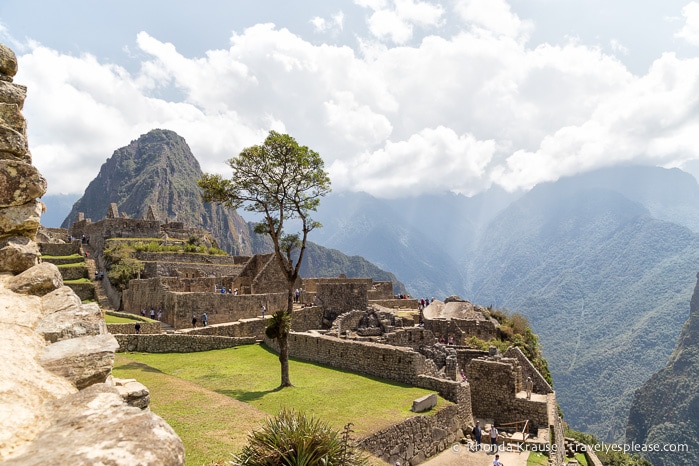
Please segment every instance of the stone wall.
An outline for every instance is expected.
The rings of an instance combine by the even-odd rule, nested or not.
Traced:
[[[127,335],[122,334],[114,336],[119,344],[119,348],[116,352],[123,352],[127,351],[132,352],[165,353],[182,353],[206,351],[229,348],[237,346],[255,344],[255,338],[249,337],[233,337],[198,335],[170,334],[146,335]]]
[[[296,333],[292,332],[289,336],[289,356],[363,374],[374,376],[403,383],[414,385],[419,375],[437,375],[434,365],[422,355],[407,348],[397,347],[375,343],[346,340],[314,333]],[[265,338],[265,343],[278,352],[278,346],[275,341]]]
[[[323,325],[323,309],[315,306],[313,307],[305,307],[298,310],[294,310],[292,314],[291,325],[292,331],[299,332],[305,332],[311,330],[321,329]]]
[[[183,330],[188,335],[203,335],[253,338],[256,340],[263,340],[267,323],[267,319],[263,319],[259,317],[257,318],[245,319],[235,322],[225,324],[211,325]]]
[[[374,304],[390,309],[417,310],[419,309],[419,302],[414,299],[396,299],[392,298],[382,299],[373,299],[370,289],[369,296],[369,303]]]
[[[104,250],[106,239],[115,238],[159,238],[161,234],[160,231],[160,222],[156,220],[128,219],[127,218],[106,218],[94,223],[88,220],[79,221],[74,223],[69,230],[69,233],[76,238],[81,238],[83,234],[89,238],[90,245],[98,250]]]
[[[260,316],[262,304],[266,306],[269,314],[280,309],[286,309],[287,299],[286,293],[281,293],[261,295],[253,295],[245,294],[236,296],[231,294],[223,294],[211,292],[174,292],[167,290],[160,278],[131,280],[128,288],[122,294],[123,311],[134,314],[140,314],[141,309],[150,309],[161,310],[163,314],[162,321],[178,329],[192,327],[192,314],[196,315],[201,325],[201,314],[207,312],[209,325],[233,322],[244,319]]]
[[[81,248],[81,244],[79,240],[75,240],[68,243],[41,243],[39,244],[42,255],[55,256],[68,256],[82,253]]]
[[[418,464],[450,447],[463,437],[463,432],[470,422],[470,416],[464,414],[464,406],[450,405],[438,410],[433,416],[416,416],[377,432],[359,441],[358,446],[390,464],[395,464],[398,460],[402,464]]]
[[[398,329],[395,331],[385,335],[386,343],[397,346],[413,347],[414,348],[425,345],[431,345],[436,343],[436,338],[432,332],[423,328],[413,327],[408,327],[406,328]]]
[[[96,298],[94,284],[90,282],[89,283],[85,282],[86,283],[72,283],[68,285],[76,294],[82,301],[95,300]]]
[[[498,337],[498,331],[496,325],[492,322],[484,320],[448,319],[424,319],[424,327],[434,333],[437,338],[444,338],[445,341],[452,337],[456,345],[465,345],[468,338],[474,336],[482,340],[490,340]]]
[[[389,300],[394,298],[393,289],[393,283],[389,281],[382,281],[380,282],[373,282],[368,292],[368,298],[371,302],[371,300]]]
[[[505,357],[510,358],[516,358],[518,361],[522,371],[522,378],[524,381],[528,377],[532,377],[533,387],[533,393],[537,393],[544,394],[553,393],[553,389],[547,381],[518,347],[510,347],[504,354]]]
[[[473,415],[478,418],[485,419],[492,419],[496,425],[528,420],[532,423],[532,429],[549,428],[549,416],[547,402],[528,400],[523,396],[516,396],[522,390],[521,370],[516,359],[502,358],[473,359],[468,366],[466,372],[471,391]]]
[[[107,329],[110,334],[136,334],[135,326],[136,322],[132,323],[107,324]],[[139,322],[140,328],[140,334],[158,334],[162,333],[160,322]]]
[[[343,279],[346,281],[325,281],[326,279],[319,279],[315,299],[315,304],[322,307],[325,312],[325,319],[331,323],[338,315],[354,310],[365,310],[368,306],[368,289],[371,285],[371,279]]]
[[[84,263],[79,265],[57,265],[61,273],[64,280],[77,280],[83,278],[88,278],[88,272],[87,265]]]

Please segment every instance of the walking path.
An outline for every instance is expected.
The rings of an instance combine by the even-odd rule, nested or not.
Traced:
[[[429,460],[421,464],[424,466],[492,466],[495,455],[484,451],[472,452],[464,445],[456,444],[454,446]],[[504,466],[526,466],[529,452],[503,451],[498,453]]]

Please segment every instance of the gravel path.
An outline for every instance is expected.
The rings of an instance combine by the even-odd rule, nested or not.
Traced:
[[[483,451],[475,452],[471,452],[464,446],[458,444],[427,461],[421,464],[421,466],[492,466],[494,457],[494,454],[487,453]],[[504,466],[526,466],[527,461],[529,454],[528,452],[513,452],[503,451],[498,453],[500,456],[500,460]]]

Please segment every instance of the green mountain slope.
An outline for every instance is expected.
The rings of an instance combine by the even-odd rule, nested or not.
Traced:
[[[683,443],[688,447],[687,451],[654,451],[644,454],[655,466],[667,466],[679,464],[699,464],[699,280],[694,289],[690,304],[690,316],[683,326],[676,346],[666,366],[653,376],[636,391],[630,408],[626,433],[626,443],[634,442],[639,444],[669,446]]]
[[[602,189],[562,189],[558,183],[536,188],[505,210],[488,227],[489,233],[477,246],[469,268],[469,295],[476,302],[512,309],[526,316],[541,339],[566,419],[577,429],[593,432],[604,440],[618,440],[624,436],[626,415],[634,390],[662,365],[671,351],[687,310],[682,297],[693,284],[690,273],[699,258],[699,238],[687,228],[652,218],[644,207],[615,192]]]

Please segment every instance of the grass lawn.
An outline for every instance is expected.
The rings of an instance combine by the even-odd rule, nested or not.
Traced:
[[[185,445],[188,465],[216,464],[243,446],[248,432],[257,427],[265,416],[277,414],[282,407],[309,412],[340,430],[349,422],[354,423],[355,437],[361,437],[414,415],[410,410],[413,400],[431,392],[426,390],[295,360],[290,360],[290,376],[294,387],[278,391],[280,371],[277,355],[258,344],[222,350],[196,353],[172,354],[123,353],[117,355],[114,371],[116,378],[135,378],[151,389],[151,410],[164,418],[181,437]],[[438,408],[450,403],[440,398]]]
[[[133,323],[138,322],[141,320],[127,318],[125,317],[115,316],[107,314],[105,314],[105,320],[107,324],[112,324]]]
[[[530,452],[529,456],[527,460],[527,466],[548,466],[548,456],[545,455],[539,452]]]

